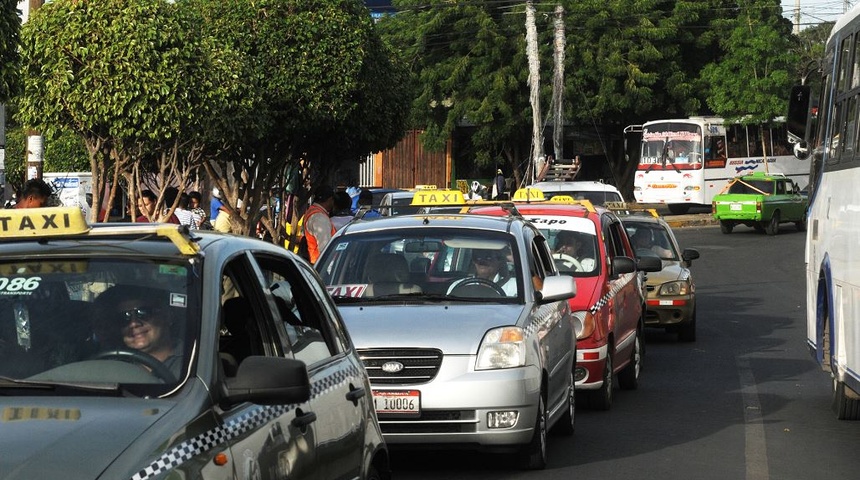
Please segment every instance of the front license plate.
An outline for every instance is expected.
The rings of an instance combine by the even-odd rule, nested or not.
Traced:
[[[742,209],[742,204],[738,203],[734,203],[730,204],[730,210],[733,211],[741,211]]]
[[[416,390],[400,390],[396,391],[386,390],[373,390],[373,396],[376,413],[382,415],[416,416],[420,415],[420,391]]]

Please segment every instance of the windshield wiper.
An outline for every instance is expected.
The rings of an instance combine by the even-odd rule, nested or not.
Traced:
[[[70,382],[52,381],[37,381],[0,376],[0,395],[9,395],[3,391],[12,390],[39,390],[47,392],[62,393],[68,392],[77,393],[110,394],[121,394],[123,391],[119,384],[115,383]]]

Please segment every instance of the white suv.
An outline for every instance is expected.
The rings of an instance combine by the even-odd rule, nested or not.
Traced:
[[[611,185],[598,181],[573,181],[569,182],[553,181],[545,181],[533,184],[528,188],[536,188],[542,191],[546,199],[563,195],[570,196],[578,200],[589,200],[592,204],[599,205],[604,205],[608,202],[624,202],[623,197],[618,189]]]

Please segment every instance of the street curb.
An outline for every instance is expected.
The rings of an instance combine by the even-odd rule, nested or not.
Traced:
[[[710,214],[702,214],[700,215],[689,215],[667,216],[662,217],[665,222],[672,228],[679,228],[697,226],[715,226],[720,223]]]

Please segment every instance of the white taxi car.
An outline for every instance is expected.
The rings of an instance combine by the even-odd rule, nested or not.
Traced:
[[[374,402],[386,444],[475,447],[485,450],[519,453],[523,468],[544,469],[547,458],[547,432],[551,427],[568,434],[573,434],[575,409],[576,328],[567,300],[575,295],[574,278],[558,273],[545,237],[512,208],[505,217],[446,213],[429,213],[354,221],[335,235],[315,265],[344,319],[370,377]],[[452,191],[416,191],[414,206],[439,205],[444,197],[451,203],[463,204],[462,192]]]

